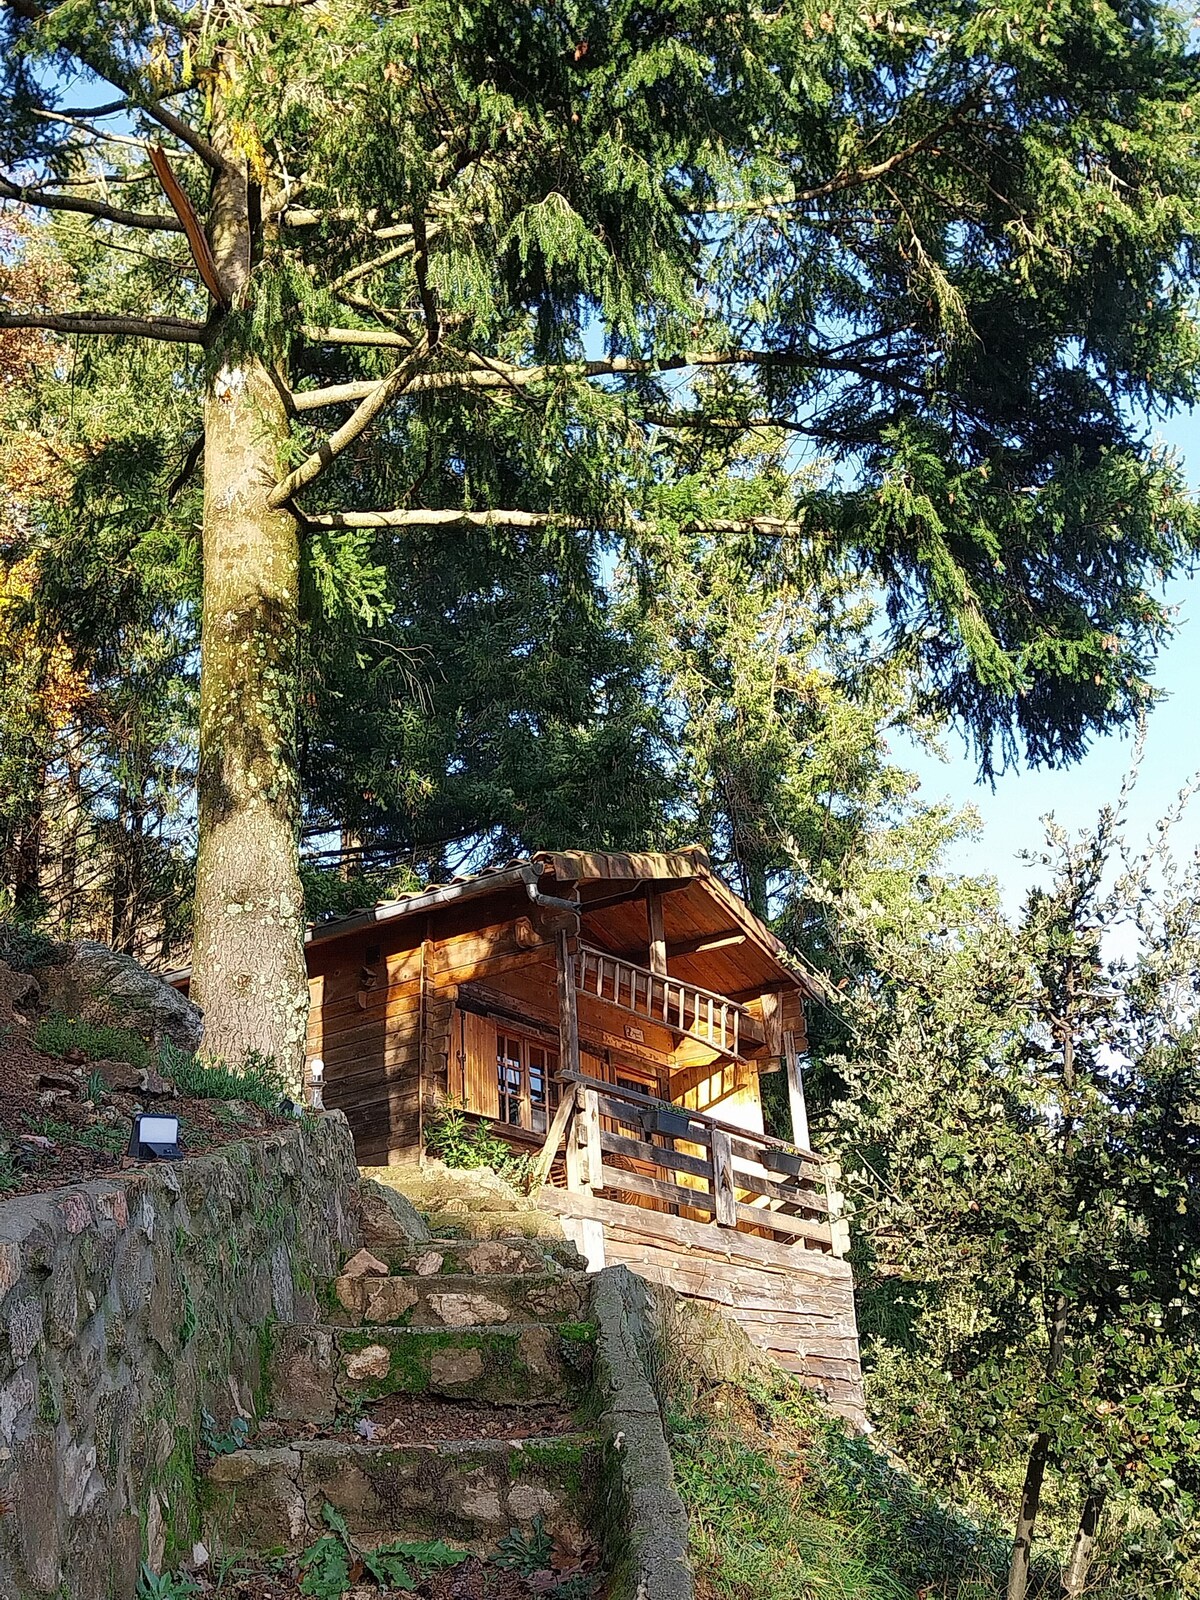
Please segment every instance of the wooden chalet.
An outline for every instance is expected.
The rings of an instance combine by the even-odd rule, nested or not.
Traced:
[[[857,1421],[863,1412],[851,1279],[833,1172],[812,1152],[764,1134],[759,1076],[786,1071],[797,1125],[805,1128],[798,1062],[805,1048],[804,1000],[817,990],[774,935],[714,873],[702,849],[663,854],[541,853],[313,927],[309,934],[310,1056],[324,1061],[324,1103],[346,1111],[363,1166],[422,1161],[428,1121],[448,1099],[538,1161],[540,1205],[558,1214],[593,1266],[617,1262],[727,1311],[764,1347]]]

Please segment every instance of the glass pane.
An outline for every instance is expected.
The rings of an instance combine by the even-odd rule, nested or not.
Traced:
[[[520,1045],[518,1040],[500,1034],[498,1038],[498,1074],[499,1120],[518,1126],[521,1121],[521,1102],[522,1080]]]

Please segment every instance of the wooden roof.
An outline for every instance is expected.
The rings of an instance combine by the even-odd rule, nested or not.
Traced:
[[[372,925],[385,923],[493,894],[510,893],[522,883],[557,899],[569,899],[579,906],[583,936],[591,943],[645,965],[649,936],[648,890],[660,893],[670,972],[678,978],[731,995],[756,993],[770,987],[795,988],[813,997],[821,993],[821,979],[795,962],[784,944],[716,874],[703,847],[690,846],[670,853],[543,851],[521,861],[512,861],[312,927],[308,942],[325,943]]]

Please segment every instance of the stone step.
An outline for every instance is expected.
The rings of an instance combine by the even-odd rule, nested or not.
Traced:
[[[341,1276],[334,1281],[329,1322],[339,1326],[379,1325],[390,1326],[459,1327],[541,1322],[584,1321],[590,1313],[591,1285],[585,1276],[564,1273],[482,1274],[440,1272],[424,1276]]]
[[[483,1553],[515,1526],[527,1534],[537,1516],[551,1535],[580,1545],[592,1520],[591,1496],[598,1477],[598,1445],[588,1434],[573,1434],[516,1441],[486,1440],[382,1448],[358,1442],[310,1440],[268,1449],[246,1448],[218,1458],[208,1469],[202,1487],[204,1541],[216,1552],[304,1549],[329,1528],[322,1515],[327,1502],[343,1516],[350,1533],[372,1547],[394,1538],[442,1538]]]
[[[547,1323],[511,1323],[453,1328],[350,1328],[286,1325],[277,1329],[270,1361],[270,1412],[275,1418],[324,1424],[371,1401],[393,1393],[422,1394],[502,1405],[551,1400],[567,1403],[588,1383],[596,1330],[590,1322],[565,1320]]]
[[[491,1276],[505,1274],[586,1273],[586,1261],[573,1244],[559,1235],[558,1239],[503,1236],[483,1239],[455,1237],[437,1237],[418,1245],[375,1243],[370,1246],[371,1253],[388,1264],[392,1272],[399,1275],[431,1276],[441,1273]]]

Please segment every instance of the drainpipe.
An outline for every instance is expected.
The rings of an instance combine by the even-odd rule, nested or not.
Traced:
[[[540,908],[561,912],[569,912],[578,920],[580,913],[579,902],[544,894],[539,890],[540,869],[532,866],[520,869],[522,878],[525,884],[527,894],[532,904]]]

